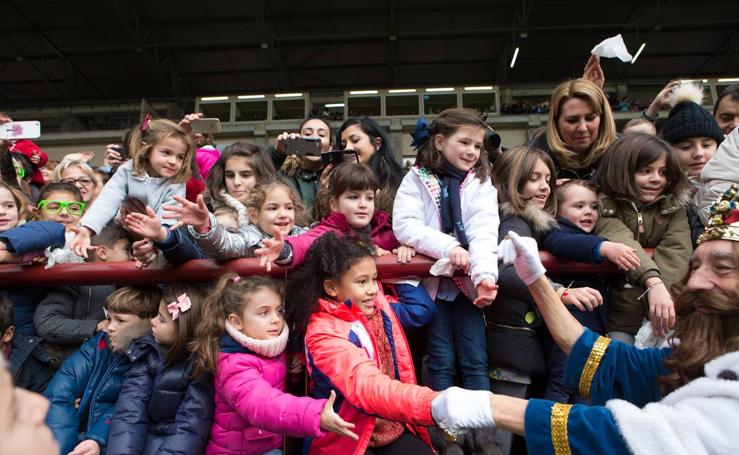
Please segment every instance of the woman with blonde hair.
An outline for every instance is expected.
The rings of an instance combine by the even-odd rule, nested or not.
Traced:
[[[614,118],[607,97],[601,88],[593,82],[582,78],[564,82],[557,87],[551,96],[549,117],[545,135],[534,140],[531,145],[547,152],[553,160],[559,179],[590,179],[594,173],[603,154],[609,145],[617,139]]]
[[[52,181],[71,184],[79,189],[84,203],[89,207],[99,193],[97,175],[87,162],[81,160],[71,159],[73,160],[65,159],[58,164],[54,170],[54,177]]]

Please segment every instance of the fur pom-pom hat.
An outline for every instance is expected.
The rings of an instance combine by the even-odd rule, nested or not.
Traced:
[[[685,139],[696,137],[706,137],[714,139],[719,145],[725,137],[713,116],[701,106],[703,99],[703,88],[699,85],[692,83],[681,83],[673,89],[670,98],[670,105],[673,106],[663,126],[661,134],[663,139],[672,144],[679,142]]]

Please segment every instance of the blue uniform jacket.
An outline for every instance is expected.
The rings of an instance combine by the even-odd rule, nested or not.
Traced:
[[[641,407],[662,398],[657,379],[668,372],[663,365],[664,358],[669,355],[671,349],[639,349],[615,340],[611,340],[593,377],[590,387],[590,394],[593,406],[575,405],[567,408],[566,433],[553,433],[552,428],[556,419],[552,419],[554,406],[564,406],[547,400],[530,399],[525,414],[525,431],[528,453],[545,455],[554,454],[553,434],[560,443],[566,441],[572,454],[590,454],[617,455],[630,454],[610,411],[602,404],[611,399],[623,399]],[[565,369],[565,384],[574,389],[578,388],[582,373],[598,335],[586,329],[573,347]]]
[[[115,407],[109,434],[107,455],[122,454],[189,454],[196,455],[202,453],[208,438],[214,411],[212,377],[207,377],[200,379],[192,378],[192,363],[187,359],[171,364],[166,363],[166,350],[156,342],[150,332],[143,337],[133,342],[127,356],[134,362],[128,374]]]
[[[46,422],[60,446],[60,454],[66,455],[81,441],[91,439],[97,442],[104,453],[111,419],[116,401],[120,393],[125,376],[131,366],[131,362],[125,354],[114,352],[109,345],[109,341],[106,332],[100,332],[81,346],[62,366],[47,387],[45,394],[51,405],[46,418]],[[74,403],[77,398],[81,399],[79,406],[76,410]]]

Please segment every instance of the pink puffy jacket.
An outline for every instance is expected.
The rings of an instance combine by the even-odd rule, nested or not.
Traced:
[[[266,358],[253,353],[240,345],[225,333],[221,339],[221,348],[215,378],[215,413],[206,454],[229,454],[260,455],[271,450],[281,448],[284,434],[299,438],[324,435],[320,427],[320,414],[327,400],[293,396],[284,392],[286,371],[285,353],[273,358]]]

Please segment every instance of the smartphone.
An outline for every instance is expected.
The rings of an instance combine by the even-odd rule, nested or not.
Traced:
[[[213,134],[220,133],[222,129],[220,121],[218,118],[200,118],[202,119],[193,120],[191,123],[192,130],[196,133],[208,133]]]
[[[321,155],[321,143],[319,138],[289,138],[285,140],[285,152],[287,155],[308,156],[317,156]]]
[[[119,145],[117,145],[113,147],[110,147],[117,152],[118,152],[121,157],[121,160],[125,162],[125,161],[129,160],[127,155],[126,150],[123,146]]]
[[[356,151],[347,149],[348,150],[335,150],[321,154],[322,163],[324,167],[328,166],[330,164],[334,166],[334,167],[345,162],[359,162],[358,155]]]
[[[34,139],[40,137],[40,121],[16,121],[0,124],[0,139],[4,140],[27,139]]]

